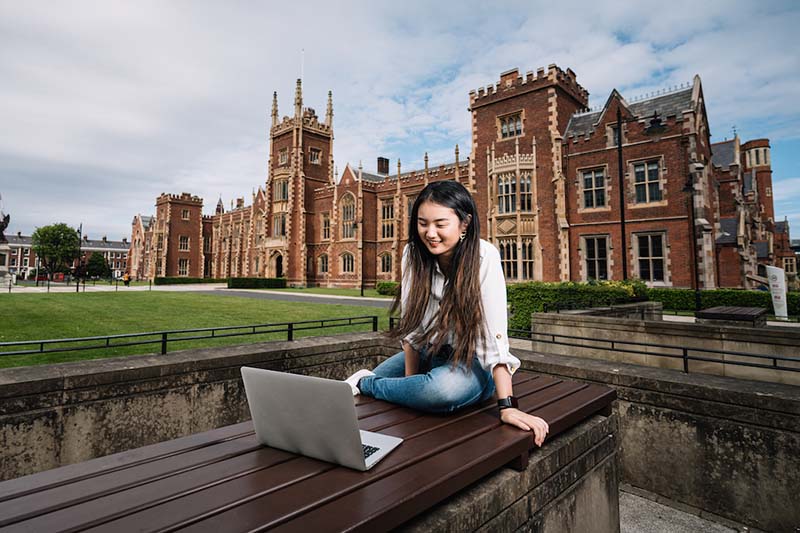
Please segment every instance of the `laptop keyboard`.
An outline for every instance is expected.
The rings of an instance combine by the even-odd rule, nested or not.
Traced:
[[[377,447],[371,446],[364,444],[362,444],[364,457],[366,459],[379,450],[379,448]]]

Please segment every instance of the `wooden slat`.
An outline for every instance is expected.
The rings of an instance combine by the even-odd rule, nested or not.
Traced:
[[[131,450],[22,477],[0,483],[0,502],[26,494],[33,491],[37,491],[89,477],[101,475],[138,464],[160,459],[192,450],[214,445],[219,442],[254,433],[251,420],[241,423]]]

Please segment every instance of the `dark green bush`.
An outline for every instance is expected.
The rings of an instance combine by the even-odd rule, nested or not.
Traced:
[[[701,290],[701,308],[705,309],[711,307],[724,306],[759,307],[767,309],[770,313],[775,314],[770,293],[766,291],[731,289]],[[652,288],[647,291],[649,300],[662,302],[664,310],[681,311],[695,311],[695,299],[694,290],[687,289]],[[800,315],[800,293],[796,292],[787,293],[788,315],[793,316]]]
[[[376,290],[379,294],[384,295],[388,295],[392,296],[396,295],[397,288],[399,287],[399,283],[392,281],[383,281],[376,284]]]
[[[226,279],[207,278],[185,277],[156,277],[153,281],[154,285],[189,284],[208,283],[222,283],[226,281]]]
[[[286,288],[286,278],[264,278],[242,277],[228,278],[228,288],[236,289],[251,288]]]
[[[542,312],[548,309],[585,308],[627,303],[639,299],[646,299],[646,285],[638,280],[625,282],[617,281],[584,283],[570,282],[555,283],[551,282],[532,282],[508,285],[507,290],[511,316],[509,322],[509,328],[526,330],[530,329],[531,313]]]

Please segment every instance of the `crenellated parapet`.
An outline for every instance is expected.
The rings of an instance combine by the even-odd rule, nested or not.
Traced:
[[[569,68],[563,70],[554,64],[550,64],[546,70],[542,67],[535,72],[529,71],[524,75],[520,75],[517,68],[502,73],[498,82],[470,91],[469,96],[471,109],[526,92],[537,90],[547,87],[557,86],[570,95],[584,106],[588,105],[589,92],[577,82],[576,74]]]
[[[179,194],[174,194],[162,193],[157,199],[156,203],[173,202],[177,201],[183,203],[189,203],[196,204],[202,206],[203,202],[203,198],[191,194],[186,192]]]

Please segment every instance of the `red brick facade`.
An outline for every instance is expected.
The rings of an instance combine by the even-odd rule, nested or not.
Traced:
[[[330,92],[324,121],[303,105],[301,83],[296,84],[294,114],[279,120],[276,95],[273,99],[268,178],[246,207],[242,197],[227,213],[220,199],[215,215],[201,218],[202,200],[187,194],[158,197],[154,221],[134,220],[130,266],[138,277],[186,275],[221,278],[231,276],[286,277],[289,285],[351,287],[398,279],[400,254],[407,237],[408,210],[416,195],[430,180],[453,179],[461,182],[474,194],[481,218],[482,235],[499,247],[507,281],[623,279],[623,253],[628,266],[624,277],[645,279],[652,286],[694,287],[696,270],[699,287],[750,287],[756,279],[760,242],[771,243],[775,232],[768,140],[755,140],[740,146],[712,145],[699,76],[690,85],[629,102],[614,90],[601,110],[587,111],[588,92],[577,83],[575,72],[552,66],[522,75],[515,69],[502,74],[497,84],[468,93],[473,132],[470,157],[460,161],[457,146],[454,163],[429,168],[426,154],[424,169],[404,173],[398,160],[396,172],[389,173],[386,159],[379,158],[377,175],[346,165],[338,182],[333,160],[333,110]],[[188,275],[178,271],[180,259],[188,260]],[[189,250],[181,250],[180,237],[189,237]],[[188,221],[177,215],[188,208]],[[760,262],[776,260],[774,252]],[[620,203],[620,182],[625,193]],[[625,219],[624,244],[621,229]]]

